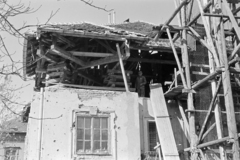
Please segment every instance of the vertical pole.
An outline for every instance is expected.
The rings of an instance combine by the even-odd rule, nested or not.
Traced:
[[[183,47],[183,53],[185,60],[185,64],[184,62],[186,77],[187,85],[188,89],[191,89],[191,78],[190,67],[188,50],[187,45],[187,33],[186,29],[183,29],[182,35]],[[190,142],[190,146],[191,148],[195,148],[196,146],[197,138],[195,126],[195,113],[193,112],[189,112],[188,116],[189,118],[189,122]],[[189,111],[190,110],[194,110],[193,97],[193,93],[189,92],[188,95],[187,103]],[[183,8],[182,19],[182,26],[186,26],[187,25],[186,10],[186,4]],[[191,160],[195,160],[197,159],[197,155],[194,151],[192,154],[191,152]]]
[[[231,85],[230,74],[229,68],[227,55],[226,50],[226,45],[224,31],[223,19],[221,19],[220,22],[220,30],[222,46],[222,52],[220,56],[222,60],[221,61],[225,64],[223,64],[225,68],[225,72],[222,73],[223,85],[225,102],[225,106],[227,114],[227,120],[229,137],[234,139],[232,147],[233,156],[233,160],[238,160],[240,159],[239,152],[239,146],[237,130],[236,123],[235,115],[233,98]],[[222,8],[222,4],[221,2],[221,6]]]
[[[129,89],[126,76],[124,67],[122,59],[122,57],[120,49],[118,42],[116,45],[117,49],[117,51],[119,59],[120,66],[121,68],[122,74],[124,81],[126,92],[129,92]]]
[[[178,68],[180,73],[181,79],[184,87],[186,90],[187,86],[186,81],[184,76],[182,66],[181,68],[181,63],[180,62],[175,48],[174,45],[170,32],[169,28],[166,28],[166,29],[169,39],[174,55],[175,59],[177,63]]]
[[[112,13],[112,23],[115,24],[116,19],[115,18],[116,14],[114,10]]]
[[[221,110],[220,105],[218,99],[215,105],[214,113],[216,126],[217,135],[218,139],[219,139],[223,138],[222,129],[222,123]],[[208,53],[209,61],[210,73],[213,73],[215,71],[215,67],[213,57],[211,53]],[[212,19],[214,20],[210,21],[214,25],[210,26],[210,29],[214,28],[214,35],[217,35],[218,30],[217,27],[219,23],[219,18],[214,18]],[[219,146],[220,159],[223,160],[225,160],[225,154],[223,146]],[[216,82],[214,79],[211,83],[212,90],[212,94],[213,96],[216,91]],[[216,43],[218,51],[218,53],[221,53],[221,49],[220,48],[221,44],[218,44],[222,42],[220,41]],[[216,6],[214,1],[212,6]],[[212,7],[211,8],[211,12],[212,12],[214,8]],[[205,4],[207,4],[207,1],[205,0]]]
[[[43,121],[43,110],[44,94],[44,88],[41,88],[40,95],[40,100],[39,115],[39,123],[38,138],[38,150],[39,148],[38,155],[38,160],[41,160],[41,155],[42,151],[41,147],[42,149],[42,131],[43,123],[42,125]]]
[[[108,16],[108,24],[111,24],[111,13],[109,13]]]

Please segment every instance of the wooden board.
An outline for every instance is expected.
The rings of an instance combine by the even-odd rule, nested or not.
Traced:
[[[180,160],[177,148],[176,143],[173,132],[167,107],[161,84],[152,84],[154,85],[150,85],[150,91],[151,89],[150,96],[151,104],[153,111],[154,116],[157,128],[159,138],[163,155],[164,159],[165,160]]]

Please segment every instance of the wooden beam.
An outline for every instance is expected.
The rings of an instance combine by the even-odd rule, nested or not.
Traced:
[[[70,52],[63,50],[60,48],[56,46],[52,45],[50,50],[49,51],[50,53],[58,55],[64,58],[72,61],[81,66],[85,66],[86,64],[87,63],[83,61],[72,55]]]
[[[114,55],[111,53],[104,53],[92,52],[88,52],[74,51],[69,51],[73,56],[77,56],[90,57],[106,57]]]
[[[156,40],[160,37],[163,32],[163,31],[167,25],[169,25],[174,18],[176,16],[183,6],[185,6],[188,2],[188,0],[184,0],[175,10],[173,14],[171,16],[164,24],[161,28],[161,29],[158,33],[154,39],[155,40]]]
[[[196,147],[198,149],[206,147],[213,145],[219,144],[227,141],[230,141],[232,139],[229,137],[223,137],[225,138],[215,140],[200,144]],[[185,151],[191,151],[191,148],[187,148],[185,149],[183,150]]]
[[[208,113],[208,110],[187,110],[189,109],[185,110],[185,112],[195,112],[204,113]],[[226,114],[228,112],[225,111],[221,111],[222,114]],[[235,114],[240,114],[240,112],[235,112]],[[213,114],[215,111],[212,111]]]
[[[237,130],[236,120],[234,112],[234,106],[232,90],[231,85],[230,71],[229,70],[228,59],[226,49],[226,42],[224,32],[224,25],[222,19],[220,22],[220,35],[221,39],[218,39],[221,41],[222,45],[222,53],[220,53],[220,56],[222,64],[220,65],[224,65],[224,67],[225,71],[222,74],[223,84],[224,98],[225,106],[227,113],[227,114],[228,134],[230,138],[233,138],[234,140],[232,147],[233,155],[233,159],[236,160],[240,159],[239,150],[239,143],[238,139]],[[238,38],[240,41],[240,30],[236,21],[232,13],[226,0],[222,0],[222,2],[221,7],[225,7],[225,9],[227,13],[229,16]]]
[[[201,141],[204,140],[207,135],[215,128],[216,124],[217,123],[213,123],[207,130],[203,135],[201,139]]]
[[[106,64],[112,63],[114,62],[118,62],[119,58],[118,60],[118,55],[113,55],[115,56],[104,57],[106,58],[101,58],[97,60],[92,60],[94,61],[89,62],[80,68],[78,69],[84,69],[89,68],[95,66]]]
[[[236,68],[230,67],[229,69],[230,73],[233,73],[240,74],[240,68]],[[225,69],[222,70],[225,71]]]
[[[110,87],[94,86],[78,85],[68,84],[58,83],[52,82],[48,82],[49,84],[53,84],[61,86],[65,87],[63,86],[73,87],[87,89],[97,90],[101,90],[116,91],[125,91],[125,88],[117,87]],[[130,88],[130,91],[133,92],[135,91],[135,88]]]
[[[124,59],[122,60],[127,60],[130,56],[130,45],[126,40],[123,45],[124,47],[125,53],[125,57],[123,57]]]
[[[210,30],[208,21],[207,21],[206,17],[203,16],[204,11],[203,10],[202,5],[200,0],[197,0],[198,4],[202,19],[206,33],[209,43],[210,43],[210,47],[212,48],[214,60],[216,64],[217,67],[221,66],[220,65],[218,56],[216,51],[214,45]]]
[[[179,155],[179,153],[177,149],[176,143],[173,132],[171,123],[165,98],[163,92],[161,84],[152,84],[148,87],[150,87],[150,101],[153,112],[157,130],[159,139],[161,143],[161,147],[163,155],[164,160],[180,160]]]
[[[231,24],[233,27],[235,31],[239,41],[240,39],[240,29],[236,20],[230,8],[229,7],[229,6],[226,0],[222,0],[222,3],[225,8],[226,11],[228,16],[229,16],[231,23]]]
[[[150,38],[142,37],[125,36],[119,36],[107,34],[98,33],[100,34],[86,32],[82,31],[83,32],[79,31],[77,32],[73,30],[69,30],[63,29],[56,30],[56,28],[52,27],[53,28],[50,27],[46,28],[38,28],[38,31],[41,32],[51,32],[58,33],[63,36],[81,37],[88,38],[98,39],[107,40],[105,39],[116,41],[123,41],[123,43],[126,39],[130,39],[142,41],[148,40]]]
[[[229,18],[229,16],[228,15],[214,14],[207,13],[203,13],[203,16],[215,17],[224,18]],[[234,16],[235,19],[240,19],[240,17],[238,16]]]
[[[204,78],[200,80],[192,86],[192,89],[197,89],[207,82],[208,81],[214,78],[216,78],[214,77],[218,75],[223,71],[219,68],[215,70],[215,71]]]
[[[95,39],[95,41],[96,41],[104,47],[109,51],[113,53],[113,54],[117,54],[117,51],[113,50],[110,46],[111,45],[108,45],[101,41],[102,40]]]
[[[233,59],[238,52],[240,48],[240,43],[235,47],[234,48],[234,49],[231,54],[228,58],[229,61],[232,60],[232,57]]]
[[[188,22],[187,26],[189,26],[193,24],[194,22],[195,24],[195,22],[201,15],[200,11],[199,13],[195,15],[193,19],[189,22]],[[203,7],[203,11],[206,12],[212,4],[212,1],[210,1]]]
[[[118,56],[121,69],[124,82],[125,86],[126,92],[129,92],[129,87],[127,82],[126,75],[123,63],[122,58],[122,56],[118,42],[116,45]]]
[[[135,62],[150,63],[164,64],[171,65],[177,65],[177,63],[175,61],[165,60],[152,59],[138,58],[131,57],[126,60],[128,61]]]
[[[188,133],[184,133],[187,135],[185,135],[188,140],[188,142],[190,142],[189,127],[189,123],[183,109],[183,106],[180,100],[177,100],[177,105],[178,103],[180,113],[184,123],[185,128],[187,132]]]
[[[201,44],[207,48],[212,54],[214,53],[213,49],[207,44],[205,40],[203,40],[199,34],[191,27],[189,27],[189,28],[194,35],[192,36],[196,39],[199,40]]]
[[[138,50],[151,51],[149,50],[155,51],[167,53],[172,53],[172,49],[169,47],[159,47],[157,46],[153,47],[155,46],[151,46],[143,45],[144,46],[140,45],[140,46],[138,45],[130,44],[130,47],[128,47],[132,50]],[[176,48],[177,53],[180,54],[181,48]]]
[[[48,65],[47,70],[49,72],[59,70],[61,70],[67,65],[63,62],[61,62],[57,64],[52,64]]]
[[[188,50],[187,43],[187,32],[185,28],[182,32],[182,41],[183,45],[182,50],[183,60],[183,67],[185,67],[185,71],[187,86],[188,87],[184,89],[187,89],[191,91],[187,93],[187,105],[188,109],[195,109],[194,104],[193,93],[191,89],[191,82],[192,82],[191,78],[190,63]],[[191,113],[189,113],[188,116],[189,120],[190,146],[192,148],[194,148],[196,145],[197,144],[195,122],[195,114]],[[185,5],[182,11],[182,20],[183,26],[186,26],[187,24],[187,18],[186,16],[187,8]],[[196,159],[197,155],[196,153],[192,153],[191,155],[191,159],[194,160]]]
[[[76,46],[74,45],[76,44],[66,38],[57,33],[52,33],[52,35],[58,38],[58,39],[72,47]]]
[[[236,57],[232,59],[229,63],[229,65],[231,65],[237,62],[240,62],[240,57]]]
[[[48,74],[50,78],[51,77],[56,77],[61,76],[65,73],[62,71],[60,72],[53,72]]]
[[[171,46],[174,54],[175,59],[177,63],[178,69],[180,73],[184,88],[187,88],[186,80],[185,79],[181,65],[176,51],[174,46],[170,32],[170,31],[167,27],[166,31],[167,29],[167,32]]]
[[[48,61],[53,63],[57,63],[60,62],[60,59],[57,57],[50,54],[48,54],[48,51],[43,57]]]
[[[217,83],[217,88],[215,92],[215,94],[214,94],[209,107],[208,112],[205,118],[200,131],[198,138],[197,145],[198,145],[202,138],[202,136],[209,118],[211,113],[214,108],[215,103],[217,96],[218,92],[219,92],[222,80],[220,77],[218,84]]]

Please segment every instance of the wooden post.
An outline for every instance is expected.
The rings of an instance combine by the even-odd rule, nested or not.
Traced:
[[[169,28],[166,29],[168,35],[171,46],[175,57],[175,59],[177,63],[179,72],[180,72],[181,77],[183,85],[186,90],[187,87],[186,82],[183,72],[180,62],[180,60],[179,59],[174,45],[172,39]]]
[[[219,103],[218,99],[215,107],[214,112],[216,127],[217,135],[218,139],[219,139],[223,138],[222,125],[222,119],[221,112],[220,101]],[[218,27],[217,27],[219,23],[219,18],[213,18],[212,21],[212,25],[214,33],[214,35],[218,36]],[[213,57],[210,53],[208,54],[209,60],[210,73],[213,73],[215,71],[215,67]],[[225,150],[224,152],[224,147],[220,145],[219,148],[220,158],[221,160],[225,160],[226,159]],[[211,83],[212,90],[212,94],[214,94],[216,91],[217,86],[215,81],[214,79]],[[218,51],[218,53],[221,53],[221,41],[217,41],[216,44]],[[214,0],[213,3],[212,7],[210,11],[212,12],[214,8],[215,4]],[[218,39],[220,39],[219,37]],[[211,29],[212,31],[212,28]]]
[[[186,79],[187,83],[187,88],[190,89],[191,89],[191,78],[190,67],[188,50],[187,45],[187,33],[186,29],[183,29],[182,34],[183,47],[182,50],[182,56],[184,57],[185,61],[183,64],[185,68]],[[196,147],[197,143],[196,145],[197,138],[195,124],[195,113],[188,113],[189,121],[190,142],[190,146],[192,149]],[[193,95],[192,91],[188,93],[187,103],[188,109],[194,110]],[[186,10],[186,6],[184,6],[182,14],[182,26],[187,26]],[[191,155],[191,160],[196,160],[197,158],[197,154],[196,152],[192,152]]]
[[[225,102],[225,106],[227,113],[227,120],[229,137],[234,139],[234,141],[232,147],[233,156],[233,160],[238,160],[240,159],[239,152],[239,146],[237,130],[236,123],[235,115],[233,98],[231,85],[230,74],[229,68],[227,55],[226,51],[226,47],[224,31],[223,21],[221,18],[220,23],[220,31],[222,46],[222,53],[220,54],[221,60],[222,61],[225,68],[225,72],[222,73],[223,83],[224,94]],[[240,36],[240,31],[238,34],[239,28],[235,28],[239,26],[235,26],[236,21],[235,20],[232,16],[233,16],[232,13],[229,13],[227,14],[229,15],[234,27],[237,35]],[[229,7],[227,6],[225,6],[227,1],[223,0],[223,4],[224,6],[227,10],[229,12]],[[231,19],[233,18],[234,20]]]
[[[195,17],[194,15],[194,18],[189,22],[188,22],[187,26],[189,26],[196,22],[196,21],[201,15],[200,11]],[[208,2],[208,4],[204,7],[203,8],[204,13],[212,4],[212,1]]]
[[[119,61],[122,73],[125,86],[126,92],[129,92],[129,86],[128,85],[126,76],[124,67],[122,59],[122,57],[119,45],[118,43],[116,44],[118,56],[119,57]]]
[[[198,4],[202,19],[206,33],[209,43],[209,44],[214,52],[213,54],[214,60],[216,64],[217,67],[221,66],[220,65],[218,56],[214,46],[213,39],[212,39],[209,25],[208,20],[207,22],[206,17],[203,16],[204,11],[203,10],[202,5],[200,0],[197,0]]]

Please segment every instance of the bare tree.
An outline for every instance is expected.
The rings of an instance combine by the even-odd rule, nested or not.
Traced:
[[[8,38],[11,37],[18,39],[22,39],[25,38],[24,33],[27,28],[31,27],[38,26],[38,24],[30,25],[23,21],[23,25],[19,27],[12,22],[11,23],[11,18],[17,17],[22,15],[31,14],[39,10],[41,6],[35,9],[30,6],[30,4],[23,4],[20,0],[15,2],[10,2],[7,0],[0,0],[0,123],[8,119],[14,115],[20,115],[15,110],[15,106],[22,107],[26,104],[21,104],[17,101],[19,101],[19,96],[15,94],[17,90],[21,89],[22,87],[18,88],[12,85],[12,81],[11,76],[17,76],[22,78],[22,63],[14,59],[13,53],[10,52],[6,44],[4,35],[7,35]],[[52,12],[49,17],[45,23],[48,23],[53,16],[59,11],[57,10],[56,12]]]
[[[39,10],[41,6],[35,9],[30,6],[30,4],[23,4],[20,0],[11,4],[8,0],[0,0],[0,107],[0,120],[6,119],[10,115],[12,115],[8,113],[19,114],[14,111],[12,106],[19,105],[23,105],[25,104],[20,104],[15,101],[16,95],[13,94],[13,92],[19,89],[13,88],[15,87],[10,87],[11,82],[11,78],[9,76],[15,75],[22,78],[22,66],[21,62],[15,61],[13,57],[13,53],[10,53],[7,46],[5,42],[5,37],[3,37],[3,34],[6,34],[15,38],[19,39],[25,38],[24,33],[25,30],[30,27],[36,27],[40,24],[27,24],[25,21],[22,26],[18,27],[11,22],[11,18],[20,16],[22,15],[31,14]],[[109,12],[114,9],[106,9],[106,6],[103,7],[95,6],[93,0],[79,0],[82,2],[91,7],[101,10],[105,12]],[[48,18],[44,24],[47,24],[51,19],[59,10],[51,13]],[[6,59],[10,60],[10,64],[5,62]],[[2,116],[8,116],[6,117],[1,117]]]

